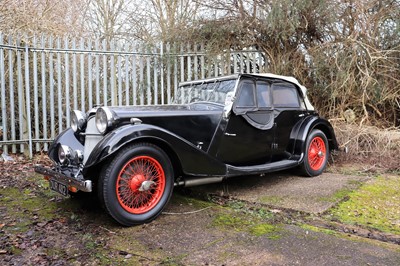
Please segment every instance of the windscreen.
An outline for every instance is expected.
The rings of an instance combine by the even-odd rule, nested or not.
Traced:
[[[173,100],[173,104],[188,104],[198,102],[210,102],[224,105],[226,96],[228,92],[234,91],[235,86],[237,79],[226,80],[218,81],[218,80],[207,82],[195,84],[189,84],[178,88],[176,96]]]

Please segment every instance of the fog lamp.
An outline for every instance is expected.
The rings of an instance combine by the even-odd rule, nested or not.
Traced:
[[[58,151],[58,157],[59,161],[62,165],[66,165],[69,164],[72,152],[70,148],[68,146],[64,145],[60,145]]]
[[[74,153],[74,161],[78,164],[82,163],[84,158],[83,152],[80,150],[76,150]]]

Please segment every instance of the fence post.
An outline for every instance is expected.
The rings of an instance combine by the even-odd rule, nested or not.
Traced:
[[[66,100],[65,102],[66,122],[66,126],[67,128],[70,124],[70,113],[71,109],[70,92],[70,75],[69,70],[70,72],[69,65],[69,54],[66,52],[64,56],[65,64],[65,96]],[[64,38],[64,49],[67,50],[68,48],[68,40],[65,36]]]
[[[87,42],[87,50],[89,50],[87,61],[88,61],[88,68],[87,66],[88,74],[88,79],[87,83],[88,87],[87,86],[88,102],[88,109],[83,111],[91,110],[93,106],[93,84],[92,64],[92,41],[90,38]]]
[[[151,52],[150,47],[147,47],[146,50],[146,54],[149,54],[147,55],[146,56],[146,63],[147,85],[146,95],[147,97],[147,105],[151,105],[151,101],[152,97],[151,96],[151,79],[150,58],[150,54]]]
[[[48,36],[33,36],[32,43],[26,38],[8,36],[8,40],[0,31],[0,86],[1,122],[3,133],[0,137],[0,144],[5,152],[28,152],[26,144],[29,144],[29,157],[33,157],[33,151],[48,150],[48,144],[70,121],[69,108],[86,110],[96,104],[124,104],[129,105],[170,104],[172,98],[176,98],[179,82],[239,72],[260,72],[265,64],[262,53],[255,50],[224,51],[219,54],[208,54],[204,44],[183,44],[159,43],[154,46],[147,46],[143,43],[134,43],[133,50],[114,41],[110,42],[64,36],[64,38]]]
[[[5,61],[4,54],[4,50],[2,47],[0,50],[0,75],[1,89],[0,87],[1,93],[1,103],[2,123],[2,132],[0,130],[0,133],[2,133],[2,138],[5,141],[9,140],[8,139],[7,134],[8,130],[7,125],[7,120],[6,103],[5,82],[5,70],[4,59]],[[4,34],[0,33],[0,45],[3,45],[3,35]],[[5,145],[3,147],[3,151],[8,154],[8,147],[9,146]]]
[[[24,140],[26,135],[25,128],[24,117],[27,118],[26,115],[25,103],[24,92],[23,80],[22,67],[22,63],[20,47],[20,38],[18,35],[16,43],[17,63],[17,75],[18,97],[18,117],[19,121],[18,122],[20,139]],[[25,153],[25,144],[21,143],[20,146],[19,144],[21,153]]]
[[[122,105],[122,83],[122,63],[121,46],[119,42],[117,45],[117,79],[118,83],[116,87],[116,91],[117,91],[116,97],[118,105]]]
[[[107,76],[108,71],[107,62],[107,57],[104,53],[103,56],[103,105],[105,106],[109,105],[107,103],[108,96],[107,92],[108,88],[107,81],[108,80]],[[102,49],[105,50],[107,49],[107,44],[105,39],[103,39],[102,44]]]
[[[136,69],[137,71],[137,66],[136,53],[134,53],[132,59],[132,88],[133,92],[132,93],[133,101],[133,105],[137,105],[137,87],[138,89],[137,80],[137,74]],[[132,49],[136,52],[137,51],[137,47],[136,43],[134,43],[134,48]]]
[[[204,49],[205,51],[204,47],[204,43],[201,43],[200,48],[203,54],[202,54],[200,58],[201,70],[201,79],[204,79],[205,77],[205,62]]]
[[[171,96],[171,60],[172,60],[170,48],[170,43],[166,43],[166,50],[167,56],[166,54],[167,66],[167,73],[166,77],[167,81],[167,104],[170,104]]]
[[[49,67],[49,98],[50,96],[49,102],[51,107],[55,107],[54,96],[54,62],[53,53],[50,52],[49,55],[49,63],[48,61]],[[55,117],[54,108],[50,108],[50,135],[53,140],[55,137]],[[49,41],[49,48],[53,48],[53,38],[51,35],[48,41]]]
[[[111,52],[110,70],[111,86],[111,92],[110,90],[111,96],[111,104],[112,106],[116,105],[117,100],[117,96],[115,76],[115,45],[114,40],[111,40],[110,48]]]
[[[85,64],[84,55],[82,52],[83,51],[85,47],[84,40],[83,38],[80,38],[80,47],[81,51],[80,58],[80,80],[81,90],[80,95],[81,99],[81,105],[80,109],[82,112],[86,112],[85,97],[85,67],[84,69]]]
[[[39,107],[38,98],[39,100],[38,93],[38,72],[37,55],[37,51],[33,51],[33,87],[34,93],[33,98],[34,104],[33,109],[34,117],[35,137],[36,142],[35,149],[36,152],[40,151],[40,145],[38,141],[36,141],[40,138],[39,127]],[[36,47],[37,45],[37,41],[36,34],[33,38],[33,46]]]
[[[73,51],[72,58],[72,71],[73,95],[74,98],[73,101],[73,110],[79,109],[78,108],[78,80],[77,78],[78,74],[77,63],[76,44],[76,38],[74,37],[72,41],[72,48],[74,52]]]
[[[61,56],[60,52],[61,46],[60,37],[57,37],[56,43],[57,45],[57,50],[58,50],[56,55],[57,69],[56,67],[57,73],[57,93],[58,97],[57,101],[58,109],[58,132],[61,133],[63,129],[63,114],[62,101],[62,97],[63,93],[62,92],[62,88],[61,61]]]
[[[29,153],[29,157],[31,160],[33,156],[32,147],[32,140],[31,119],[31,113],[30,92],[30,87],[29,66],[29,48],[27,40],[27,37],[25,37],[25,89],[26,97],[25,101],[26,105],[26,119],[27,131],[26,133],[28,137]]]
[[[164,102],[164,58],[163,49],[164,43],[162,42],[160,42],[160,74],[161,78],[160,82],[161,92],[161,103],[163,106]]]
[[[129,89],[130,85],[129,66],[129,58],[126,54],[124,57],[125,67],[125,75],[124,73],[125,81],[125,105],[127,105],[128,107],[130,100],[130,96]],[[126,47],[125,48],[126,50]],[[121,96],[122,98],[122,95]]]
[[[142,54],[139,59],[139,70],[140,68],[139,77],[139,87],[138,85],[140,96],[140,105],[144,105],[144,73],[143,75],[144,69],[144,64],[143,55],[145,52],[142,48]]]
[[[153,86],[153,93],[154,97],[153,100],[154,100],[153,104],[156,105],[158,104],[158,71],[157,73],[158,67],[158,56],[157,45],[155,44],[153,48]]]
[[[99,52],[99,41],[100,40],[96,39],[95,44],[95,48],[96,52],[95,57],[96,74],[95,75],[96,93],[96,106],[100,105],[101,100],[100,99],[100,74],[99,76],[100,68],[100,60],[98,50]]]
[[[187,56],[187,76],[186,80],[189,81],[193,80],[192,79],[192,75],[191,58],[191,47],[189,43],[187,45],[187,52],[186,50]]]
[[[174,75],[173,88],[173,92],[171,94],[173,95],[173,99],[175,100],[177,95],[177,87],[179,82],[178,81],[178,57],[177,53],[178,49],[176,45],[176,43],[173,47],[173,53],[172,55],[174,59],[173,63],[174,65],[174,70],[173,68]]]

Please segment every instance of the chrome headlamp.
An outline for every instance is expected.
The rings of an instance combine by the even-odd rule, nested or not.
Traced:
[[[115,120],[114,116],[110,109],[106,107],[102,107],[97,109],[96,114],[95,120],[98,131],[102,134],[106,133],[113,125]]]
[[[71,127],[75,133],[76,132],[80,131],[78,132],[84,131],[86,127],[87,119],[86,114],[78,110],[73,110],[71,113]]]

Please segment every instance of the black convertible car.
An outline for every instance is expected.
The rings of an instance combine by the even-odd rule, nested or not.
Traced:
[[[36,165],[35,171],[44,175],[50,181],[50,188],[66,196],[80,191],[87,192],[96,191],[107,212],[119,223],[127,226],[149,222],[157,217],[170,199],[174,186],[191,186],[221,181],[232,176],[257,175],[297,167],[304,176],[315,176],[321,174],[326,166],[330,151],[338,148],[333,128],[328,121],[318,116],[306,95],[306,88],[298,83],[295,78],[268,74],[239,74],[217,78],[181,83],[172,105],[142,106],[97,107],[86,113],[76,110],[72,112],[71,127],[60,134],[53,142],[48,153],[55,166],[51,169]]]

